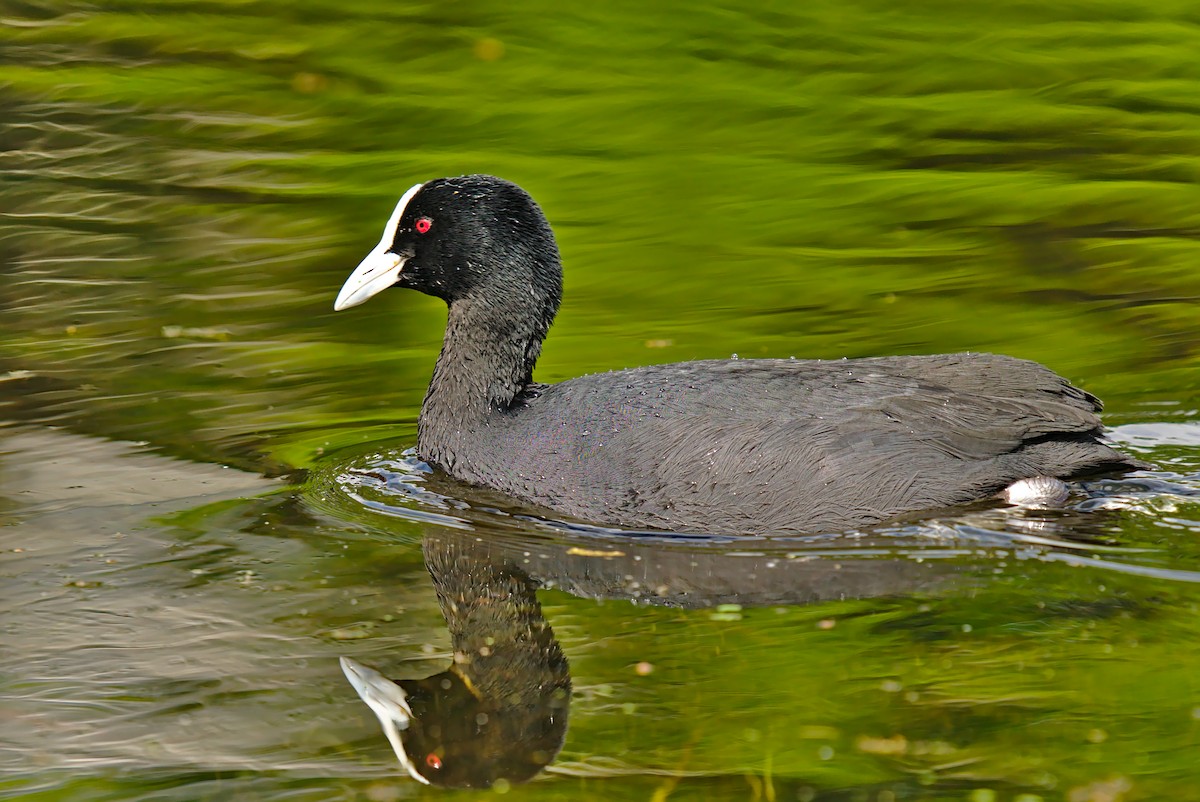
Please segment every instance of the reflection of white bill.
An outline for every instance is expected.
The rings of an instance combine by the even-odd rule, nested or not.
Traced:
[[[347,678],[363,701],[377,716],[400,762],[410,776],[424,784],[430,783],[416,771],[408,757],[400,737],[400,731],[407,729],[412,718],[412,712],[407,700],[407,694],[401,687],[377,671],[349,658],[342,656],[339,661]]]

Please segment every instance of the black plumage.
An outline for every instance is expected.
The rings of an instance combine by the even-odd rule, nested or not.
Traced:
[[[335,307],[349,307],[394,284],[446,299],[449,309],[445,339],[419,419],[418,452],[424,460],[458,478],[597,523],[730,534],[838,531],[993,496],[1019,479],[1042,476],[1068,479],[1135,468],[1141,464],[1103,443],[1099,401],[1039,364],[1009,357],[974,353],[826,361],[776,359],[697,361],[588,375],[550,386],[532,383],[532,371],[561,298],[561,267],[552,232],[537,204],[518,186],[490,176],[468,176],[419,184],[402,199],[379,245],[347,281]],[[377,269],[396,262],[394,281]]]

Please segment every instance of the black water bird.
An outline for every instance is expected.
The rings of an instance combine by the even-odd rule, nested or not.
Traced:
[[[345,282],[334,309],[349,308],[394,285],[441,297],[449,305],[445,338],[418,421],[418,455],[447,474],[586,520],[621,526],[732,534],[841,532],[901,516],[999,496],[1015,501],[1063,493],[1065,480],[1144,467],[1104,443],[1099,400],[1037,363],[992,354],[968,353],[826,361],[775,359],[695,361],[587,375],[549,386],[533,382],[533,369],[561,299],[562,274],[556,240],[541,209],[523,189],[496,177],[475,175],[433,180],[410,188],[399,201],[378,244]]]

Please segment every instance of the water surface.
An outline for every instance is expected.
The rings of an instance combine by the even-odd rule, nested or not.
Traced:
[[[444,672],[455,647],[426,562],[444,550],[525,575],[570,667],[570,716],[561,750],[537,781],[500,790],[542,799],[1104,800],[1186,798],[1200,782],[1197,585],[1200,570],[1199,183],[1200,18],[1189,3],[1082,2],[1063,4],[825,3],[761,8],[448,4],[33,2],[0,8],[0,306],[0,771],[0,799],[394,799],[445,794],[411,781],[337,665],[344,655],[409,680]],[[543,204],[565,255],[566,300],[537,370],[541,381],[655,362],[756,355],[830,358],[961,350],[996,351],[1042,361],[1104,399],[1115,437],[1158,469],[1079,487],[1066,510],[1032,513],[980,508],[842,537],[734,542],[569,526],[426,473],[406,454],[445,318],[438,301],[399,291],[335,316],[331,301],[407,186],[430,177],[480,171],[518,181]]]

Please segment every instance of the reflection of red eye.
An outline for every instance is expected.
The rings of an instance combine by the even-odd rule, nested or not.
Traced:
[[[423,234],[427,233],[432,228],[432,220],[427,217],[422,217],[417,220],[415,224],[415,228],[418,233]]]
[[[434,769],[440,769],[443,763],[436,753],[429,753],[426,758],[426,762],[428,766]],[[427,224],[426,229],[427,231],[428,226]]]

